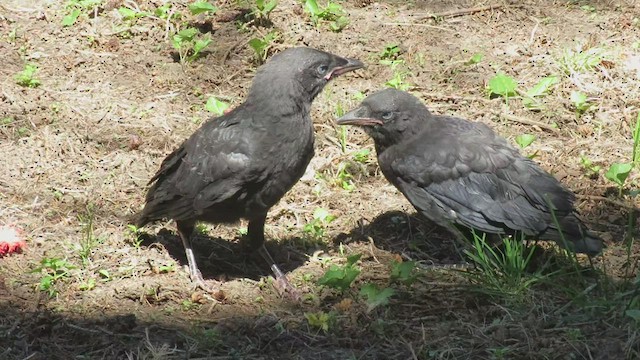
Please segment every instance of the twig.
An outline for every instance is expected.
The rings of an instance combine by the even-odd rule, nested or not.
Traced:
[[[383,23],[383,25],[390,26],[409,26],[424,27],[436,29],[451,32],[455,32],[455,30],[450,29],[438,26],[420,23],[408,23],[390,22],[386,22],[388,23]]]
[[[634,210],[635,206],[628,204],[623,203],[619,201],[602,196],[592,195],[590,195],[576,194],[576,197],[580,199],[602,201],[609,203],[616,206],[630,210]]]
[[[554,133],[558,133],[559,131],[558,129],[546,124],[537,121],[531,120],[500,112],[496,111],[492,111],[492,113],[506,120],[523,124],[534,126],[536,126],[540,128]]]
[[[505,5],[499,4],[497,5],[490,5],[471,8],[467,8],[455,10],[448,11],[440,13],[431,14],[426,17],[437,18],[454,17],[467,15],[472,14],[479,12],[488,11],[498,9],[503,7]]]

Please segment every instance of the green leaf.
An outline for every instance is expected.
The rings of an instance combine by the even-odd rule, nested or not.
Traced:
[[[363,285],[360,291],[360,295],[366,298],[368,309],[369,312],[375,308],[382,305],[386,305],[389,303],[389,299],[396,293],[393,289],[386,287],[380,290],[376,285],[371,283],[366,283],[368,284]]]
[[[511,77],[501,73],[493,77],[488,83],[490,92],[489,93],[505,97],[515,96],[515,90],[517,86],[517,82]]]
[[[62,23],[63,26],[66,27],[70,26],[74,24],[81,13],[81,9],[74,9],[67,15],[63,18]]]
[[[591,106],[588,102],[587,97],[584,93],[577,91],[572,91],[570,98],[572,102],[576,109],[580,112],[584,112],[589,109],[590,105]]]
[[[118,11],[122,16],[125,20],[129,20],[135,18],[136,16],[136,11],[133,10],[126,7],[120,7],[118,10]]]
[[[211,4],[206,1],[196,1],[196,2],[189,5],[189,9],[193,15],[197,15],[203,13],[209,12],[212,14],[216,12],[217,8]]]
[[[264,7],[263,12],[267,13],[267,14],[274,10],[278,3],[278,1],[276,0],[272,0],[265,6]]]
[[[173,36],[174,39],[179,39],[177,40],[181,43],[187,41],[192,41],[197,33],[200,32],[195,28],[187,28],[180,31]]]
[[[306,0],[305,3],[304,8],[305,6],[305,11],[312,15],[313,16],[317,16],[320,12],[319,8],[316,1],[314,0]]]
[[[212,39],[208,38],[203,38],[205,39],[200,39],[196,41],[193,48],[194,54],[194,56],[198,54],[209,45],[212,41]]]
[[[633,167],[633,163],[613,163],[605,174],[605,178],[617,184],[621,187],[623,186]]]
[[[633,140],[632,161],[637,164],[640,160],[640,155],[638,152],[638,148],[640,145],[640,113],[639,111],[636,121],[635,127],[633,133]]]
[[[640,321],[640,310],[636,309],[630,309],[625,311],[625,315],[631,318],[635,321]]]
[[[522,134],[517,136],[515,140],[518,145],[519,145],[521,149],[524,149],[529,146],[536,140],[536,136],[531,134]]]
[[[540,80],[540,81],[525,93],[529,96],[533,97],[545,95],[549,93],[551,87],[559,82],[559,78],[553,75],[552,76],[548,76]]]
[[[222,116],[227,109],[229,108],[229,104],[225,102],[221,101],[214,97],[209,97],[205,105],[206,110],[215,114],[218,116]]]
[[[310,326],[320,329],[326,332],[329,330],[329,324],[331,320],[331,315],[323,312],[316,313],[303,313],[308,322]]]
[[[339,32],[347,26],[349,22],[348,18],[344,16],[341,16],[331,23],[330,24],[330,29],[334,32]]]
[[[360,272],[360,270],[354,267],[355,262],[362,256],[359,254],[347,258],[347,264],[343,266],[332,265],[318,281],[319,285],[325,285],[343,291],[348,289]]]
[[[390,277],[391,281],[398,281],[403,283],[407,285],[411,285],[415,281],[416,277],[414,272],[416,265],[416,261],[397,262],[393,261],[392,266]]]
[[[475,53],[466,63],[465,61],[465,65],[473,65],[477,64],[482,61],[484,55],[481,53]]]

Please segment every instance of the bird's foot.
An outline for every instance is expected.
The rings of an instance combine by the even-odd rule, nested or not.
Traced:
[[[275,264],[271,266],[271,270],[273,271],[275,279],[274,286],[280,295],[294,301],[299,302],[301,299],[301,295],[297,288],[294,287],[288,280],[285,274],[284,274]]]

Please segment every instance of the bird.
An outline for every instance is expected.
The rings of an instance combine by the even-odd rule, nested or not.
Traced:
[[[267,213],[301,177],[314,154],[314,131],[310,111],[312,102],[330,80],[340,75],[364,67],[360,60],[342,57],[310,47],[293,47],[279,52],[258,68],[244,102],[222,116],[210,118],[162,161],[159,169],[149,181],[144,208],[133,216],[133,223],[139,228],[158,220],[173,219],[185,250],[191,280],[195,286],[209,291],[198,267],[191,242],[196,222],[231,224],[243,219],[248,220],[246,248],[251,251],[258,251],[269,264],[282,293],[295,291],[264,246],[265,239],[264,228]]]
[[[477,231],[481,234],[513,235],[521,234],[529,238],[554,241],[569,250],[594,256],[601,252],[604,245],[602,239],[590,232],[577,215],[574,205],[575,195],[531,159],[523,155],[487,125],[455,117],[432,114],[418,98],[406,92],[390,88],[378,91],[365,98],[359,106],[336,120],[338,125],[358,125],[374,140],[379,165],[384,177],[401,192],[420,214],[465,240],[464,233],[460,229]]]

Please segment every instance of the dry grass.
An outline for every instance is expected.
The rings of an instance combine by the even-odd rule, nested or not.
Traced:
[[[316,155],[305,176],[270,213],[266,230],[277,258],[306,297],[300,305],[279,298],[261,261],[240,252],[238,226],[210,226],[196,243],[205,278],[223,282],[224,299],[191,290],[181,246],[169,221],[149,228],[139,247],[127,227],[127,217],[142,206],[145,184],[162,159],[209,115],[202,107],[211,94],[237,105],[243,100],[256,67],[247,40],[270,29],[249,27],[241,32],[231,18],[242,8],[234,1],[218,1],[219,13],[210,20],[213,42],[204,58],[183,66],[173,61],[165,21],[143,17],[128,29],[115,10],[126,2],[113,0],[94,18],[83,18],[70,28],[60,26],[65,10],[61,3],[13,1],[0,4],[0,49],[4,65],[0,70],[0,121],[0,148],[0,224],[15,224],[25,231],[28,247],[24,254],[0,259],[0,335],[0,359],[106,358],[111,359],[479,359],[636,358],[640,351],[637,326],[624,312],[638,300],[629,281],[636,276],[639,250],[635,244],[628,254],[622,240],[629,236],[628,213],[639,206],[637,197],[618,198],[613,185],[602,174],[590,178],[579,162],[583,155],[606,170],[612,163],[629,161],[632,146],[631,131],[640,108],[639,3],[631,1],[594,2],[594,11],[569,2],[526,2],[515,7],[501,1],[499,9],[435,20],[425,15],[486,4],[472,1],[386,2],[343,1],[351,23],[339,34],[311,24],[298,1],[280,1],[270,18],[282,36],[272,51],[303,44],[364,60],[369,67],[334,81],[315,102]],[[532,288],[524,304],[515,304],[476,293],[459,271],[425,269],[412,287],[393,285],[397,292],[389,304],[369,312],[357,289],[367,281],[387,287],[391,263],[399,257],[439,265],[462,262],[449,234],[414,216],[411,206],[382,176],[375,162],[372,144],[359,130],[348,128],[346,154],[341,149],[339,129],[333,124],[337,106],[348,109],[358,104],[355,92],[373,93],[394,76],[392,68],[379,63],[379,52],[389,43],[400,44],[410,90],[425,101],[433,112],[483,121],[511,140],[526,132],[538,138],[525,152],[539,152],[536,160],[579,195],[577,206],[586,222],[607,240],[608,250],[596,263],[596,274],[564,276]],[[516,78],[522,92],[553,73],[562,80],[544,100],[544,110],[528,111],[519,99],[489,99],[484,85],[498,70]],[[362,271],[351,290],[341,294],[316,284],[330,263],[341,263],[345,255],[364,254],[358,264]],[[37,288],[44,274],[31,272],[45,259],[65,259],[73,268],[56,284],[53,298]],[[355,190],[345,191],[336,179],[339,163],[352,162],[353,151],[370,148],[372,160],[352,173]],[[311,241],[303,229],[319,206],[336,216],[321,241]],[[576,69],[567,53],[594,49],[602,52],[603,60],[591,69]],[[13,78],[28,63],[38,64],[39,88],[20,87]],[[579,117],[569,99],[572,91],[585,92],[595,105]],[[304,313],[330,313],[332,320],[327,333],[310,325]],[[636,169],[627,181],[627,190],[638,190],[640,174]],[[134,3],[141,9],[153,10],[162,2],[147,0]],[[480,64],[465,64],[474,53],[485,54]],[[81,256],[81,243],[89,244],[85,263]],[[170,1],[183,11],[188,1]],[[93,221],[92,231],[87,231],[87,218]]]

